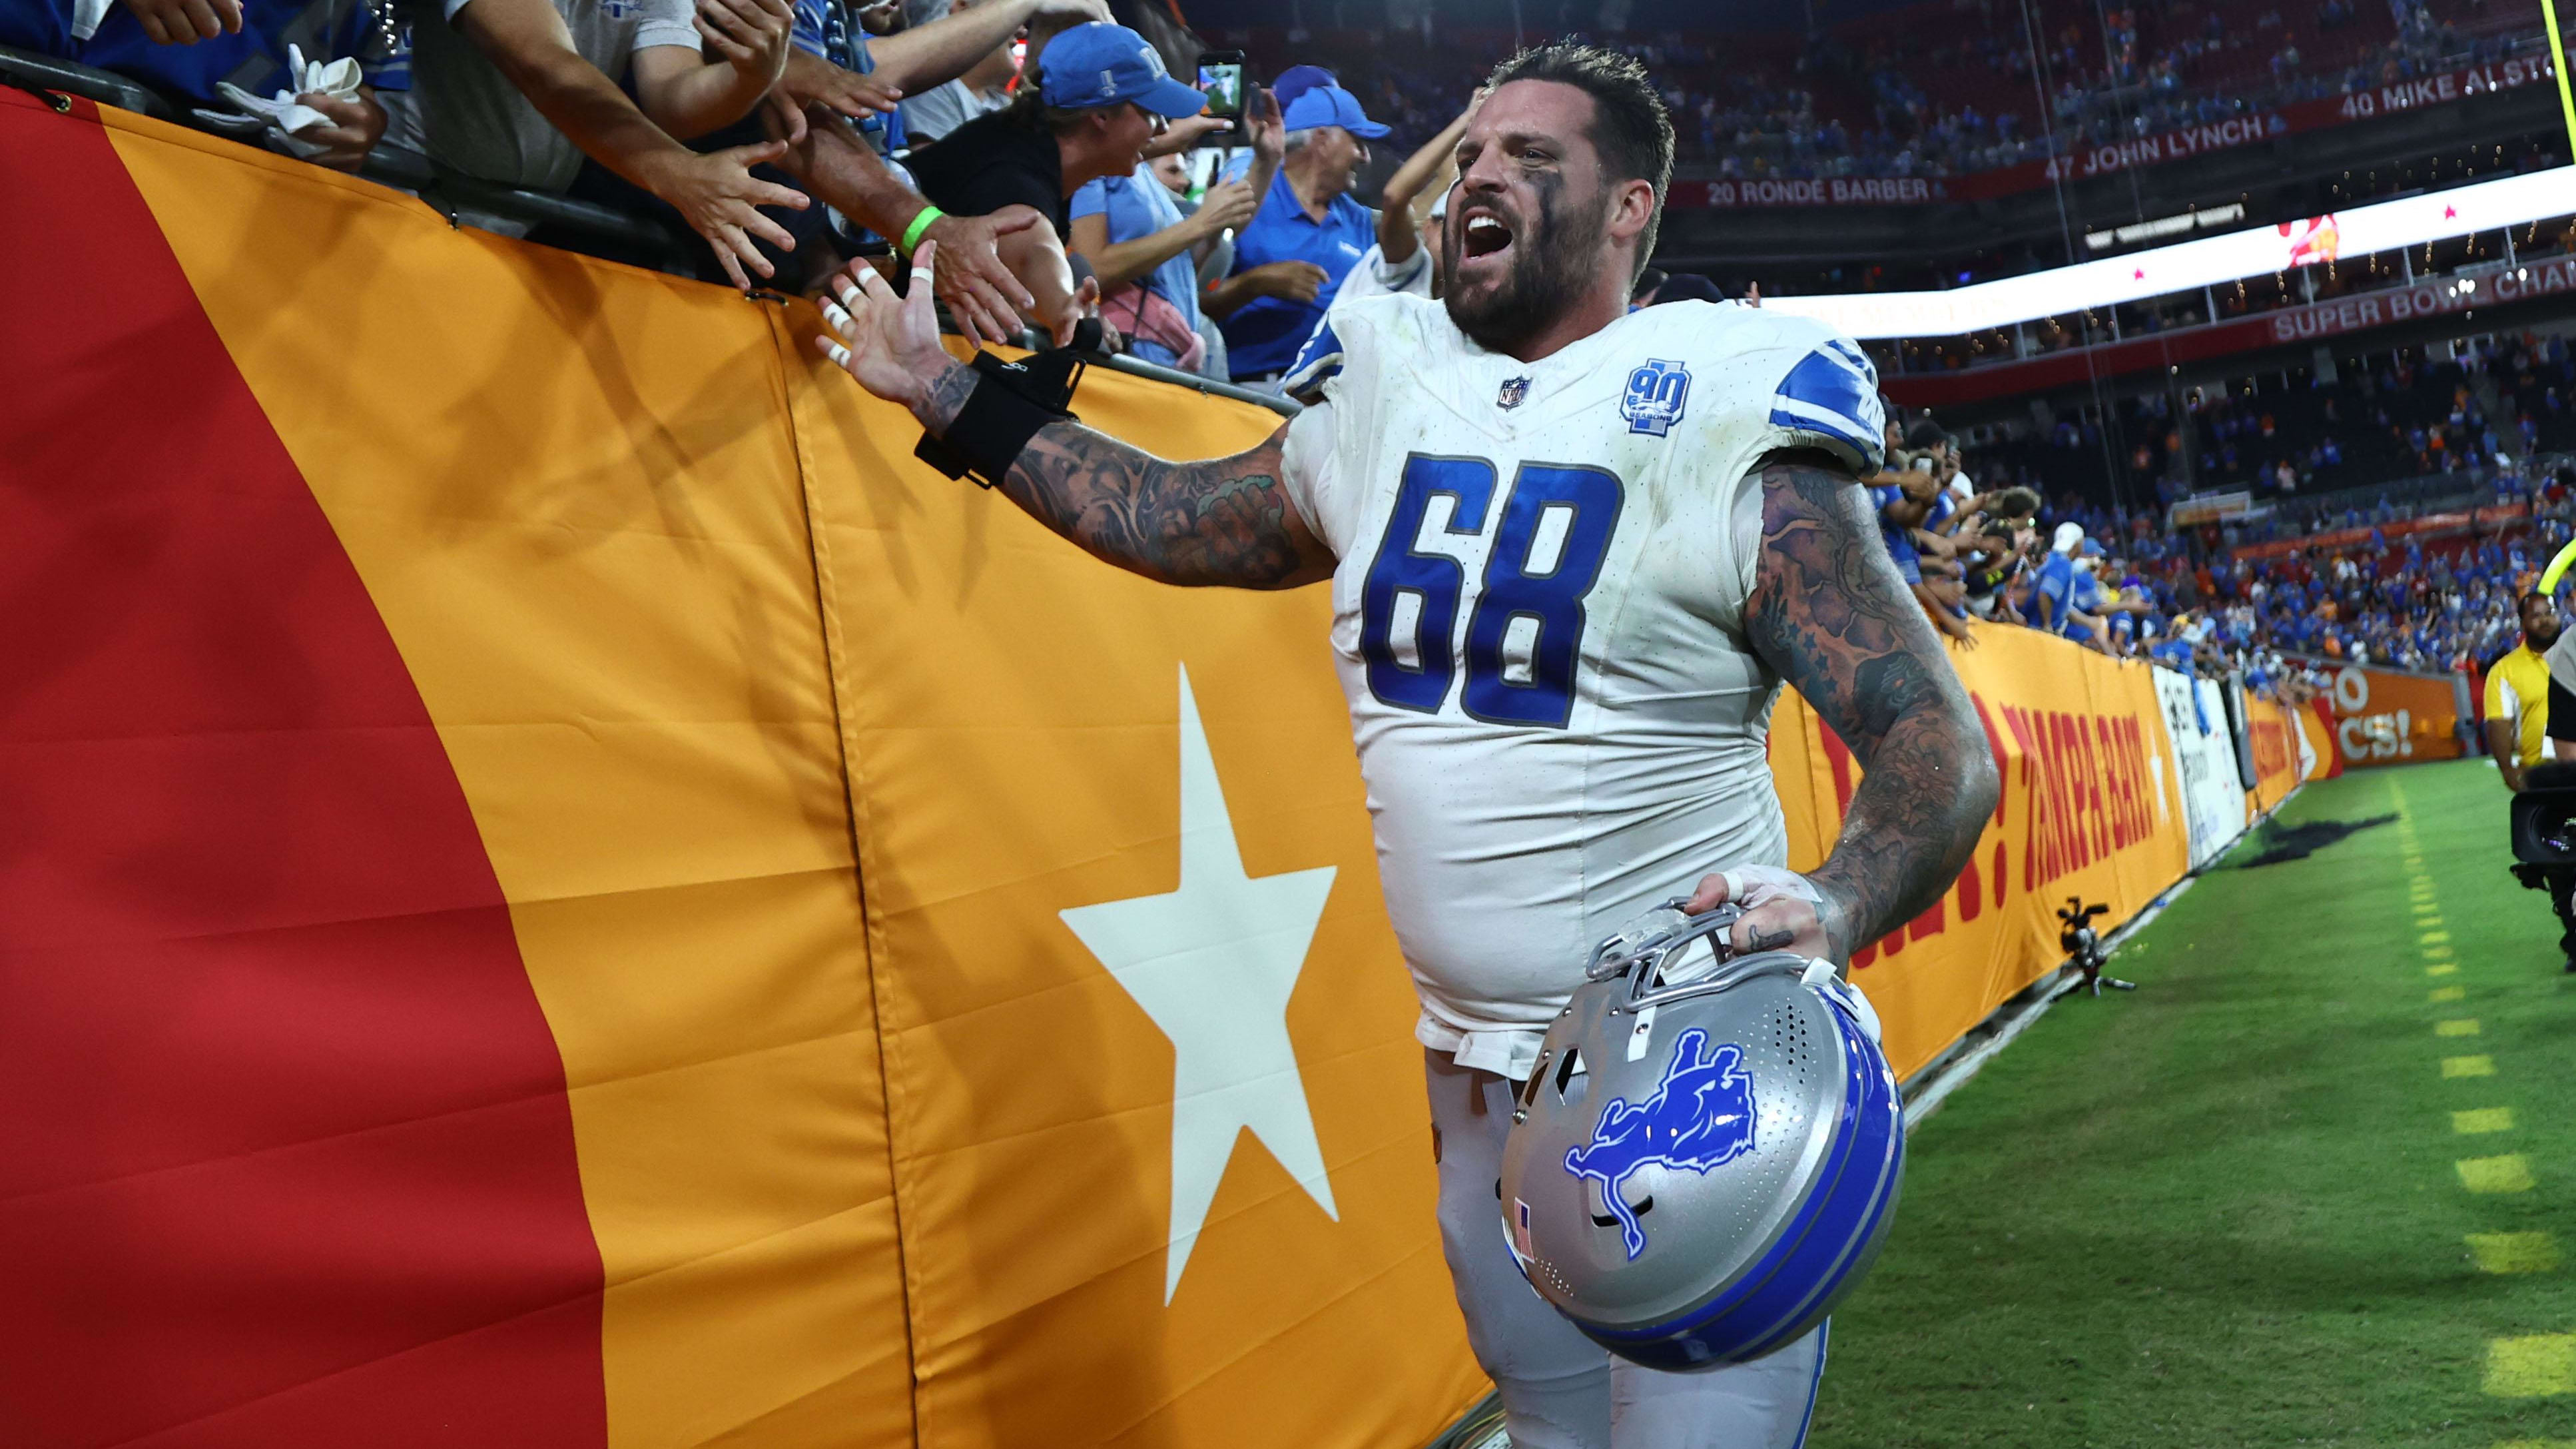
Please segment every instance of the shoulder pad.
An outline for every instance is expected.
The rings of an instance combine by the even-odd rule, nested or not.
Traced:
[[[1343,371],[1345,346],[1337,332],[1332,318],[1327,316],[1308,339],[1281,379],[1281,392],[1302,401],[1310,401],[1322,391],[1323,385]]]
[[[1878,471],[1883,461],[1885,416],[1874,365],[1856,343],[1820,323],[1783,317],[1776,322],[1777,351],[1788,362],[1770,398],[1769,422],[1798,436],[1801,441],[1836,454],[1864,475]]]

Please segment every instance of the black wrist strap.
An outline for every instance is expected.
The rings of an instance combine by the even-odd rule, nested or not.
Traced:
[[[1033,355],[1021,362],[1008,362],[980,350],[968,365],[977,375],[974,387],[941,439],[925,433],[915,448],[915,456],[952,478],[970,476],[980,486],[989,488],[1001,482],[1034,435],[1052,421],[1078,419],[1068,406],[1083,371],[1081,336],[1073,347]],[[1097,347],[1097,323],[1086,321],[1095,329],[1092,346]]]

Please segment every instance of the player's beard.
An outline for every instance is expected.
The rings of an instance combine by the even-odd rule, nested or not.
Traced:
[[[1485,201],[1513,231],[1510,264],[1504,276],[1489,287],[1468,293],[1452,285],[1443,298],[1448,315],[1464,334],[1488,351],[1506,352],[1539,335],[1575,305],[1584,288],[1584,270],[1601,252],[1606,226],[1587,234],[1569,218],[1579,209],[1567,204],[1561,187],[1553,177],[1541,177],[1534,186],[1539,202],[1536,217],[1522,215],[1498,197]],[[1443,229],[1443,272],[1454,279],[1463,251],[1463,207],[1459,207]]]

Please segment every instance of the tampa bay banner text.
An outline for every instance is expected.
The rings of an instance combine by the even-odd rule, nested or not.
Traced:
[[[1412,994],[1380,903],[1365,801],[1326,648],[1327,592],[1174,591],[1114,571],[909,455],[918,429],[814,358],[812,311],[461,229],[411,197],[145,119],[0,90],[0,568],[13,644],[0,658],[0,1093],[0,1436],[15,1444],[1411,1446],[1483,1394],[1442,1267]],[[1939,904],[1853,962],[1908,1073],[2059,961],[2054,911],[2072,895],[2130,917],[2204,858],[2156,671],[2010,630],[1956,657],[2007,785],[1968,870]],[[1174,457],[1239,450],[1277,425],[1266,411],[1095,369],[1077,401],[1087,421]],[[1849,751],[1792,698],[1776,714],[1772,755],[1800,866],[1821,859],[1861,773]],[[2299,736],[2252,700],[2235,810],[2200,808],[2230,834],[2296,782]]]

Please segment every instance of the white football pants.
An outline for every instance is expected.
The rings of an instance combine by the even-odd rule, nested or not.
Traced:
[[[1557,1314],[1524,1279],[1506,1244],[1497,1194],[1502,1153],[1511,1122],[1513,1084],[1502,1076],[1458,1065],[1439,1052],[1430,1052],[1426,1068],[1439,1178],[1439,1212],[1445,1253],[1474,1354],[1498,1388],[1514,1449],[1800,1449],[1826,1358],[1827,1324],[1776,1353],[1749,1364],[1690,1374],[1662,1373],[1615,1358]]]

